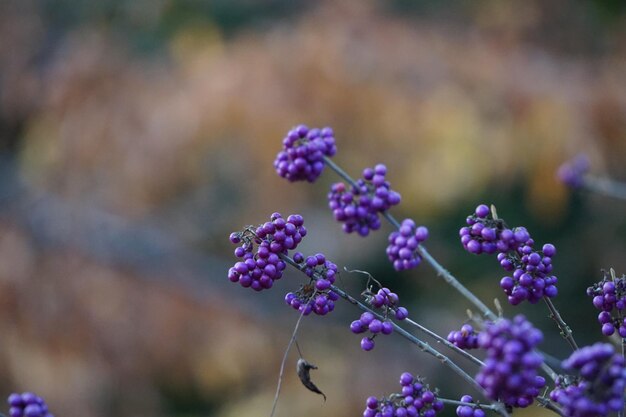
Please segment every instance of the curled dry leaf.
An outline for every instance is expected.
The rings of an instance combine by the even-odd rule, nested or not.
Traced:
[[[296,368],[298,376],[305,387],[310,390],[323,396],[325,402],[326,401],[326,397],[324,393],[311,381],[310,376],[310,369],[318,369],[316,366],[308,362],[304,359],[300,357],[297,362]]]

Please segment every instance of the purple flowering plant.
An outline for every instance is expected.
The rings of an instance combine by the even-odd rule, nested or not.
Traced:
[[[299,125],[288,132],[274,162],[276,173],[289,181],[315,182],[327,167],[343,180],[332,185],[328,195],[328,205],[334,219],[341,223],[344,232],[365,236],[380,229],[384,220],[392,225],[385,254],[395,270],[402,271],[426,263],[463,298],[470,302],[478,313],[444,338],[411,318],[407,309],[401,305],[399,295],[369,275],[362,292],[358,297],[350,294],[335,281],[342,270],[322,253],[307,255],[295,250],[307,233],[303,217],[295,213],[286,217],[274,212],[269,221],[257,226],[248,226],[230,235],[238,260],[228,271],[228,280],[256,291],[270,289],[291,267],[306,276],[303,285],[285,295],[285,303],[300,313],[285,352],[271,416],[275,411],[287,354],[294,343],[301,320],[312,313],[323,316],[332,312],[336,302],[343,300],[361,310],[361,315],[347,326],[352,333],[361,335],[360,348],[366,352],[374,349],[378,337],[396,333],[455,372],[466,384],[468,392],[458,400],[448,398],[436,388],[430,388],[424,377],[405,372],[399,378],[399,392],[365,398],[364,417],[434,417],[447,406],[454,408],[458,417],[510,416],[520,409],[536,404],[560,416],[575,417],[624,415],[626,380],[625,350],[626,342],[626,277],[618,277],[613,270],[586,291],[599,312],[598,318],[603,336],[618,334],[622,340],[621,352],[610,343],[599,342],[589,346],[579,347],[570,328],[561,316],[553,301],[558,296],[557,279],[552,262],[558,251],[552,243],[538,244],[524,226],[508,226],[492,205],[478,204],[459,231],[461,246],[472,255],[492,255],[504,271],[499,284],[511,306],[544,302],[571,352],[560,362],[548,364],[541,350],[543,335],[525,316],[504,317],[500,307],[497,315],[435,259],[424,246],[430,232],[412,219],[397,220],[389,210],[401,203],[401,197],[386,178],[387,167],[381,163],[363,170],[361,178],[355,180],[331,159],[337,152],[333,129],[327,127],[320,129]],[[585,157],[578,157],[560,167],[556,175],[564,184],[626,199],[624,184],[588,175],[589,163]],[[298,375],[305,386],[312,391],[324,395],[311,380],[309,370],[317,368],[299,357]],[[458,363],[459,356],[468,360],[479,369],[472,373]],[[426,338],[436,341],[436,347],[426,342]]]

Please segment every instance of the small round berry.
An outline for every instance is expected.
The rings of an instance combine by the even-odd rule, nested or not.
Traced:
[[[476,216],[480,218],[485,218],[489,215],[490,211],[489,207],[487,205],[483,204],[482,204],[478,206],[475,211]]]
[[[398,307],[395,312],[395,315],[396,319],[400,320],[404,320],[405,319],[408,317],[408,310],[404,307]]]
[[[368,337],[364,337],[361,341],[361,346],[362,350],[367,351],[371,351],[374,347],[374,340]]]
[[[373,396],[371,396],[367,398],[366,403],[367,408],[374,409],[376,409],[377,408],[379,403],[377,398]]]
[[[365,312],[361,314],[360,319],[361,323],[362,323],[366,326],[368,326],[375,318],[375,317],[372,313],[368,312]]]

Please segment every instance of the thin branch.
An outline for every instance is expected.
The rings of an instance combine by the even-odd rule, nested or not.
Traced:
[[[273,417],[274,415],[280,393],[284,371],[285,366],[290,349],[293,344],[296,340],[296,335],[303,317],[304,317],[304,309],[300,315],[296,323],[290,340],[288,344],[282,359],[276,391],[270,415],[270,417]],[[299,353],[300,351],[298,346]]]
[[[541,406],[563,417],[565,417],[565,415],[562,409],[555,404],[549,399],[542,396],[538,396],[537,399]]]
[[[449,399],[441,398],[439,396],[438,400],[439,400],[445,404],[447,404],[459,406],[468,406],[476,408],[480,408],[486,410],[496,411],[497,413],[497,407],[491,404],[482,404],[479,402],[473,403],[469,403],[461,401]]]
[[[356,189],[358,189],[358,185],[357,185],[355,180],[340,167],[336,164],[329,158],[325,156],[324,157],[324,163],[327,165],[341,177],[350,184],[350,185]]]
[[[484,362],[483,362],[465,350],[458,347],[454,344],[448,341],[446,338],[442,337],[416,322],[409,318],[406,318],[405,321],[412,325],[436,340],[439,343],[441,343],[452,350],[469,360],[479,366],[484,366]]]
[[[556,323],[560,330],[561,334],[569,344],[573,350],[578,350],[578,346],[575,341],[571,330],[569,326],[565,323],[560,314],[552,302],[550,298],[544,296],[544,300],[549,309],[551,314],[550,316]]]
[[[626,200],[626,184],[611,179],[587,175],[583,177],[583,188],[589,191],[593,192],[617,199]]]

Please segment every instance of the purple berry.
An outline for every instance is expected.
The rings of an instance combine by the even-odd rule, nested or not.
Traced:
[[[589,168],[589,161],[586,155],[580,154],[573,159],[561,165],[557,172],[557,178],[566,185],[572,188],[578,188],[582,186],[584,181],[584,176]]]
[[[408,310],[404,307],[398,307],[395,312],[395,315],[396,319],[400,320],[404,320],[405,319],[408,317]]]
[[[361,346],[362,350],[367,351],[371,351],[374,347],[374,340],[368,337],[364,337],[361,341]]]
[[[484,204],[482,204],[478,206],[475,211],[476,216],[480,218],[485,218],[490,214],[490,210],[488,206]]]
[[[387,335],[391,334],[393,331],[393,324],[389,321],[383,321],[381,330],[382,334]]]

